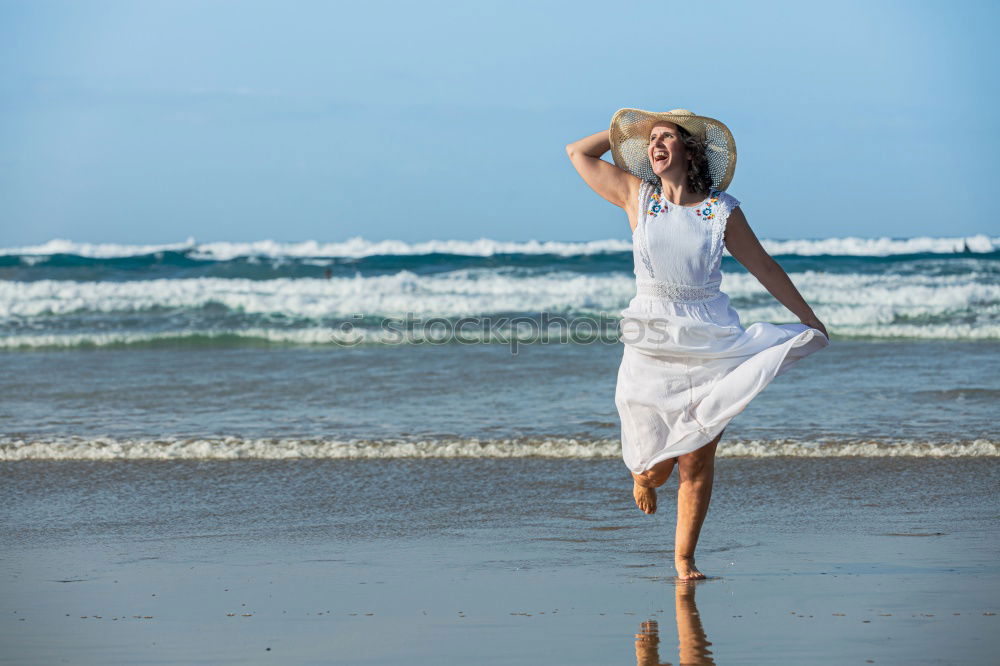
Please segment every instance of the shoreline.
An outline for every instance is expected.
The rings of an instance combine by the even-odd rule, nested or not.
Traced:
[[[1000,649],[995,591],[1000,580],[993,500],[1000,470],[997,459],[722,459],[716,463],[716,489],[695,558],[709,579],[676,585],[672,568],[674,477],[661,489],[659,512],[647,517],[631,503],[630,486],[621,461],[540,460],[248,461],[240,465],[208,461],[97,463],[3,463],[0,499],[10,510],[2,524],[4,576],[0,594],[0,663],[142,663],[146,662],[251,663],[319,662],[428,664],[487,657],[494,663],[629,663],[638,656],[672,662],[699,654],[726,663],[849,663],[985,663]]]

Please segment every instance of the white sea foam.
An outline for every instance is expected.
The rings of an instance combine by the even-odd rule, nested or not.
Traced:
[[[511,253],[560,255],[565,256],[627,251],[631,249],[630,240],[612,239],[588,241],[500,241],[483,238],[475,240],[432,240],[412,243],[396,240],[370,241],[357,236],[341,242],[321,242],[313,240],[298,242],[281,242],[270,240],[247,242],[218,242],[196,243],[192,237],[182,243],[155,245],[134,245],[81,243],[63,239],[55,239],[41,245],[9,248],[0,248],[0,255],[37,255],[70,254],[93,258],[115,258],[144,255],[164,251],[189,251],[194,258],[223,261],[241,257],[296,258],[339,257],[353,258],[380,255],[423,255],[436,253],[475,256],[488,256]]]
[[[979,253],[991,252],[1000,248],[1000,237],[991,237],[980,234],[975,236],[961,237],[866,238],[856,237],[793,240],[761,240],[762,244],[769,254],[794,254],[806,256],[825,255],[869,256],[882,256],[924,253],[959,253],[966,250]]]
[[[186,241],[180,243],[162,244],[133,245],[110,243],[94,243],[80,242],[63,239],[53,239],[40,245],[4,248],[0,248],[0,255],[33,255],[40,256],[60,254],[73,255],[91,258],[115,258],[146,255],[164,251],[183,251],[190,250],[196,247],[196,241],[190,236]]]
[[[634,277],[622,274],[583,275],[565,272],[526,276],[502,274],[484,268],[421,276],[405,270],[391,275],[260,280],[216,278],[163,279],[121,282],[87,282],[44,280],[28,282],[0,280],[0,317],[25,317],[86,312],[141,312],[155,308],[196,309],[213,303],[238,312],[312,318],[347,316],[357,313],[372,315],[412,312],[425,315],[460,316],[499,312],[561,311],[566,312],[621,310],[635,293]],[[905,309],[908,316],[968,309],[973,306],[990,309],[1000,305],[1000,284],[988,282],[996,279],[981,273],[954,275],[843,274],[809,271],[793,274],[794,283],[815,309],[830,310],[836,320],[856,325],[883,322]],[[753,275],[725,272],[722,288],[733,299],[771,296]],[[835,312],[840,305],[857,311]]]
[[[44,280],[30,282],[0,281],[0,317],[25,317],[86,312],[143,312],[154,308],[193,309],[216,303],[236,312],[310,318],[349,317],[357,313],[375,315],[411,312],[422,315],[461,316],[493,312],[550,311],[596,311],[625,304],[634,292],[634,279],[625,275],[581,275],[573,273],[523,277],[504,275],[482,269],[423,276],[405,270],[392,275],[322,279],[289,279],[258,280],[213,278],[169,279],[121,282],[83,282]]]
[[[0,439],[0,461],[51,460],[84,460],[117,461],[124,460],[361,459],[466,458],[525,458],[606,459],[621,457],[620,441],[616,439],[583,439],[559,437],[527,439],[474,439],[401,441],[209,438],[131,439],[65,437],[48,439]],[[717,453],[719,457],[742,458],[763,458],[783,456],[815,458],[840,457],[1000,457],[1000,441],[978,439],[964,441],[934,442],[911,440],[880,441],[850,440],[845,441],[735,440],[721,442]]]
[[[401,271],[393,275],[263,280],[212,278],[170,279],[121,282],[81,282],[57,280],[0,281],[0,319],[20,322],[91,313],[146,313],[195,310],[222,306],[226,311],[259,317],[241,328],[209,326],[210,315],[181,332],[117,331],[60,333],[14,326],[0,341],[0,347],[127,344],[165,337],[234,335],[240,337],[311,344],[331,341],[331,320],[355,321],[358,314],[373,318],[405,316],[454,318],[509,313],[560,313],[617,315],[634,294],[634,278],[623,274],[580,275],[572,272],[519,276],[482,268],[430,275]],[[958,275],[843,274],[809,271],[793,274],[793,281],[833,335],[968,339],[1000,339],[1000,286],[993,276],[975,272]],[[755,321],[788,322],[796,319],[750,274],[725,272],[722,288],[737,304],[744,327]],[[364,342],[381,342],[368,331]]]
[[[192,237],[181,243],[151,245],[99,244],[56,239],[34,246],[0,248],[0,255],[38,255],[69,254],[93,258],[115,258],[144,255],[165,251],[188,251],[195,258],[223,261],[240,257],[296,258],[335,257],[363,257],[377,255],[422,255],[436,253],[475,256],[487,256],[512,253],[568,256],[631,251],[631,242],[625,239],[607,239],[588,241],[502,241],[483,238],[472,240],[433,240],[414,242],[391,240],[373,241],[355,237],[344,241],[334,242],[307,241],[297,242],[281,242],[270,240],[247,242],[219,242],[197,243]],[[1000,237],[979,234],[965,237],[862,238],[858,237],[783,240],[779,239],[763,239],[762,244],[770,254],[881,256],[917,253],[954,253],[968,250],[979,253],[996,251],[1000,246]]]
[[[281,329],[256,327],[240,329],[187,329],[179,331],[139,332],[125,332],[47,333],[0,336],[0,349],[29,349],[130,346],[139,346],[165,342],[180,343],[207,340],[237,339],[241,341],[296,345],[333,345],[348,347],[363,345],[428,344],[448,344],[456,342],[467,344],[488,343],[509,344],[512,337],[524,344],[540,341],[537,332],[526,326],[512,332],[509,326],[497,326],[486,330],[467,327],[460,330],[460,339],[453,337],[443,327],[430,327],[409,332],[389,331],[378,328],[360,328],[346,333],[334,327],[315,327],[292,329]],[[604,337],[598,338],[599,333],[592,327],[581,327],[573,337],[573,342],[589,342],[603,340],[609,344],[617,344],[614,330],[609,330]],[[548,342],[558,342],[566,329],[554,325],[549,328]]]

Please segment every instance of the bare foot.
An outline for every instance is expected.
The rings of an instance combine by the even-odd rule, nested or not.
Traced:
[[[658,633],[658,626],[656,621],[648,621],[642,623],[640,629],[640,633],[635,634],[636,642],[635,640],[636,662],[638,666],[658,666],[661,664],[658,651],[659,638]]]
[[[677,572],[679,580],[697,580],[704,579],[707,577],[701,573],[695,565],[694,557],[679,556],[675,556],[675,568]]]
[[[634,482],[633,495],[636,503],[639,508],[647,514],[653,514],[656,510],[656,505],[657,495],[654,488],[641,486]]]

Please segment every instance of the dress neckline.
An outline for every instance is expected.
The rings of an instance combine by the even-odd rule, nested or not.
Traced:
[[[705,202],[712,198],[713,195],[711,187],[707,195],[707,196],[700,201],[693,205],[687,206],[688,205],[677,204],[668,200],[663,196],[661,187],[654,187],[654,192],[660,196],[661,203],[664,203],[674,207],[692,209],[700,208]]]

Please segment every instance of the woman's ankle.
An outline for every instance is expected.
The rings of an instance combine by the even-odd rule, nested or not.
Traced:
[[[652,480],[638,475],[633,472],[632,475],[635,484],[641,487],[647,488],[654,489],[659,485]]]

